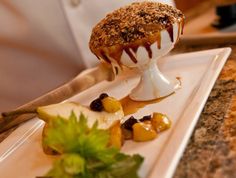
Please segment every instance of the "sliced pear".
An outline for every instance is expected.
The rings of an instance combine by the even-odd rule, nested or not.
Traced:
[[[64,102],[66,103],[62,103],[45,106],[39,107],[37,109],[38,117],[45,121],[46,123],[50,119],[55,118],[58,116],[60,116],[64,118],[69,118],[70,115],[72,111],[79,117],[82,112],[88,119],[88,127],[92,127],[95,122],[98,121],[98,128],[101,129],[109,129],[115,122],[116,121],[120,121],[124,116],[124,114],[122,108],[119,110],[113,113],[109,113],[104,111],[101,112],[97,112],[93,111],[88,108],[77,103],[69,102]]]
[[[69,102],[64,102],[66,103],[62,103],[45,106],[39,107],[37,109],[38,117],[46,122],[45,126],[44,127],[42,135],[45,137],[47,133],[47,123],[51,119],[58,118],[56,117],[60,116],[66,119],[70,117],[72,110],[78,117],[76,118],[80,118],[79,117],[82,112],[86,118],[87,116],[87,123],[89,127],[92,127],[95,122],[98,121],[98,128],[101,129],[105,129],[109,130],[111,136],[110,140],[109,145],[118,148],[120,148],[122,144],[123,140],[123,138],[120,129],[120,122],[124,115],[122,108],[116,112],[112,113],[109,113],[105,111],[100,112],[96,112],[91,110],[88,108],[77,103]],[[43,149],[46,154],[53,155],[51,154],[56,154],[55,151],[50,148],[46,145],[43,144]]]
[[[42,147],[45,154],[52,155],[57,155],[58,153],[54,150],[48,146],[42,141]],[[47,133],[48,125],[46,122],[43,128],[42,135],[43,138],[46,137]]]

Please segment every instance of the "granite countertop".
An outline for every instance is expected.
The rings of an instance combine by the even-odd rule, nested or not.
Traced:
[[[229,46],[232,48],[232,52],[214,86],[203,110],[196,126],[183,155],[176,169],[174,176],[174,178],[236,178],[236,113],[236,45],[221,45],[216,46],[192,47],[182,47],[176,51],[192,51],[217,47],[222,47]]]
[[[221,43],[221,45],[216,44],[217,39],[207,40],[202,41],[202,43],[194,46],[188,45],[183,45],[174,50],[176,52],[182,52],[202,50],[223,47],[232,47],[232,52],[214,86],[207,101],[189,141],[187,146],[177,167],[173,178],[236,178],[236,45],[235,36],[236,38],[235,30],[227,34],[212,27],[211,25],[217,17],[216,17],[214,8],[206,2],[200,6],[195,8],[191,11],[189,16],[196,16],[193,18],[189,18],[191,22],[187,24],[187,33],[198,35],[207,34],[219,36],[218,37],[222,39],[217,41]],[[225,37],[229,34],[228,38]]]

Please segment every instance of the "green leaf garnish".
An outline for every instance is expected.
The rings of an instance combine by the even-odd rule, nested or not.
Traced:
[[[126,177],[131,178],[138,178],[137,170],[138,170],[144,159],[139,155],[135,155],[131,156],[119,152],[119,150],[112,147],[108,147],[109,138],[110,136],[108,130],[102,130],[97,128],[97,122],[90,128],[88,127],[87,122],[87,118],[81,113],[79,120],[73,111],[68,119],[58,116],[58,117],[49,121],[48,126],[45,137],[43,139],[44,144],[63,155],[54,163],[53,167],[44,177],[59,178],[122,178]]]

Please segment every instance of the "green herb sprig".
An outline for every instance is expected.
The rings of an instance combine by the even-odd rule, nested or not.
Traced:
[[[98,129],[96,122],[90,129],[87,123],[87,118],[81,113],[79,120],[73,111],[68,119],[58,116],[58,117],[49,121],[46,133],[42,143],[46,145],[50,148],[61,154],[60,158],[54,162],[54,165],[44,177],[47,178],[127,178],[137,178],[139,177],[137,172],[143,161],[143,157],[137,154],[131,156],[120,152],[115,148],[107,146],[110,138],[109,131],[105,130]]]

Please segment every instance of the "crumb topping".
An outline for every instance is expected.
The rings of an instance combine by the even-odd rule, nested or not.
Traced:
[[[160,31],[166,29],[172,25],[176,22],[179,22],[184,19],[183,13],[179,10],[169,5],[156,2],[147,1],[143,2],[136,2],[129,5],[121,8],[109,14],[102,20],[93,28],[92,33],[89,44],[91,51],[104,47],[110,47],[116,45],[125,45],[142,39],[147,38]]]

